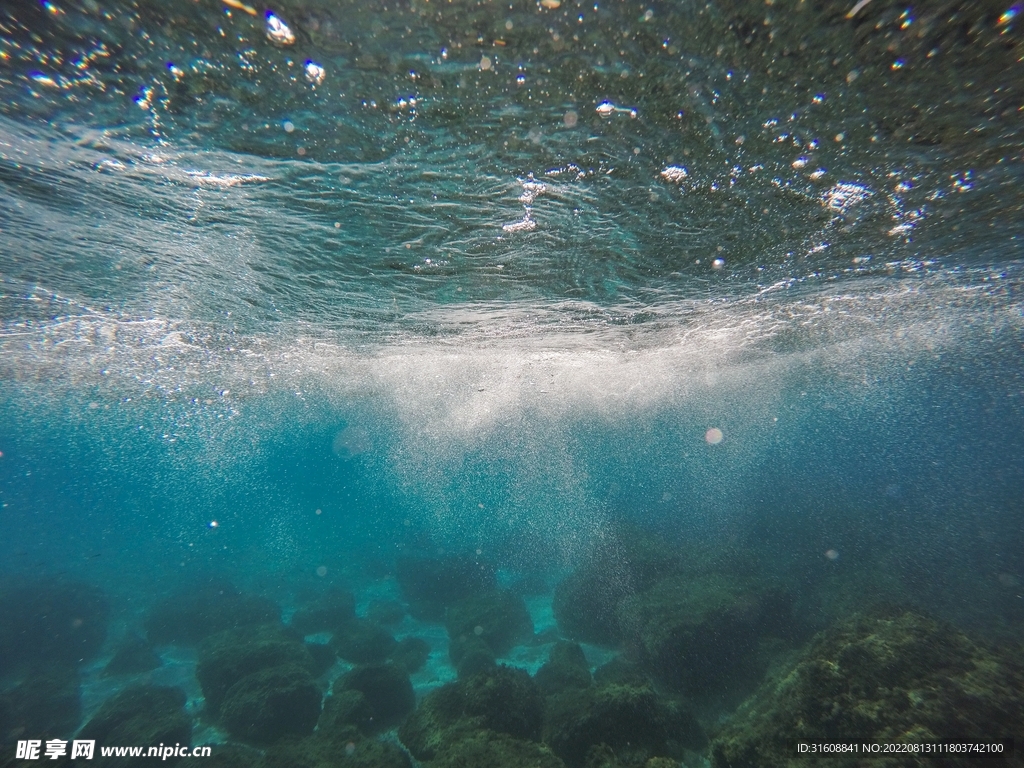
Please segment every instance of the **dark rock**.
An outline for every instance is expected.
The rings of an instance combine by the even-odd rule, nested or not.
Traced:
[[[679,757],[686,746],[699,746],[705,741],[702,732],[690,713],[676,704],[662,700],[651,687],[609,685],[571,691],[550,699],[543,739],[570,768],[584,768],[592,746],[604,744],[611,748],[619,759],[628,764],[643,763],[651,757],[660,756]]]
[[[493,669],[497,666],[496,656],[490,646],[478,636],[474,634],[467,636],[451,639],[449,645],[449,658],[457,670],[459,679],[467,678],[477,673]]]
[[[75,731],[80,723],[81,713],[79,678],[77,668],[69,664],[57,665],[50,668],[35,670],[15,688],[0,695],[0,739],[4,740],[33,737],[38,734],[55,738],[66,738]]]
[[[268,669],[288,665],[300,667],[311,675],[316,669],[316,664],[304,644],[274,627],[259,627],[252,630],[234,630],[220,633],[209,638],[200,648],[196,670],[196,676],[202,688],[208,708],[215,715],[228,690],[244,678]]]
[[[394,600],[374,600],[368,605],[366,617],[370,620],[383,626],[392,626],[400,624],[406,614],[406,610],[402,604]]]
[[[358,664],[367,664],[381,662],[388,658],[397,646],[397,642],[388,630],[372,622],[361,619],[354,619],[336,630],[330,643],[339,657],[347,661]]]
[[[607,539],[581,567],[557,585],[554,593],[553,610],[560,629],[564,635],[576,640],[611,646],[617,645],[621,637],[619,622],[619,606],[628,597],[647,588],[659,579],[680,571],[684,565],[679,550],[657,537],[629,528],[623,528]]]
[[[603,685],[611,683],[623,685],[643,686],[652,684],[650,678],[637,663],[630,661],[619,655],[597,669],[593,676],[595,682],[599,685]]]
[[[564,768],[564,763],[544,745],[487,730],[482,730],[468,733],[462,738],[446,744],[439,750],[430,764],[430,768],[526,768]]]
[[[429,643],[421,638],[415,637],[407,637],[399,641],[397,646],[391,656],[392,660],[402,665],[411,673],[415,672],[422,668],[429,657],[431,650]]]
[[[363,694],[375,728],[385,728],[396,724],[415,707],[415,695],[408,673],[404,667],[390,662],[357,667],[346,674],[338,681],[335,687],[341,690],[356,690]]]
[[[229,584],[221,582],[211,582],[186,588],[155,604],[145,622],[148,639],[155,644],[177,643],[187,645],[195,645],[213,634],[227,630],[270,624],[275,625],[280,623],[280,608],[272,601],[263,597],[242,594]]]
[[[329,644],[315,643],[303,643],[313,661],[313,665],[310,669],[311,673],[317,678],[332,668],[337,660],[337,656],[334,650]]]
[[[255,768],[410,768],[410,759],[401,748],[394,744],[360,736],[353,730],[350,740],[341,743],[315,735],[299,740],[284,741],[267,749],[261,761],[255,764]]]
[[[538,670],[534,678],[541,691],[547,695],[560,693],[568,689],[588,687],[592,681],[589,665],[579,644],[560,640],[550,651],[549,661]]]
[[[85,584],[46,579],[38,581],[9,584],[0,589],[0,676],[37,665],[72,664],[95,657],[105,640],[109,610],[108,602],[100,589]]]
[[[450,555],[439,558],[424,558],[412,557],[400,558],[396,565],[398,581],[410,605],[410,611],[414,617],[424,620],[442,620],[445,608],[460,600],[494,589],[496,585],[495,572],[492,566],[474,557]]]
[[[451,641],[462,641],[474,635],[480,637],[498,657],[503,655],[516,645],[533,636],[533,624],[522,597],[503,591],[495,590],[464,599],[448,609],[445,622]]]
[[[300,608],[291,618],[290,626],[303,636],[322,632],[332,632],[355,618],[355,600],[352,593],[338,588],[332,588]]]
[[[188,744],[191,738],[192,722],[185,710],[186,696],[184,691],[175,687],[148,685],[138,685],[126,689],[106,700],[94,716],[82,729],[77,738],[95,740],[98,745],[127,745]]]
[[[640,663],[660,681],[673,689],[702,695],[710,691],[735,691],[744,696],[755,687],[768,667],[757,652],[758,644],[768,636],[788,633],[791,611],[790,599],[784,592],[747,584],[735,577],[713,573],[697,576],[676,576],[659,582],[645,592],[625,600],[620,607],[620,622],[628,646]]]
[[[220,720],[232,736],[256,743],[267,744],[289,735],[303,735],[311,733],[320,715],[322,694],[308,670],[298,665],[291,664],[263,670],[247,676],[236,683],[226,692],[220,707]]]
[[[181,759],[178,763],[178,768],[251,768],[258,763],[262,754],[254,748],[239,744],[218,744],[212,748],[210,755],[205,757],[189,757]]]
[[[358,689],[336,690],[325,699],[317,727],[317,733],[323,737],[343,741],[351,740],[353,727],[365,733],[373,732],[373,714],[364,695]]]
[[[778,671],[741,707],[712,743],[711,755],[714,768],[751,768],[764,765],[795,766],[801,763],[792,752],[795,741],[833,741],[857,734],[857,740],[874,743],[935,741],[952,737],[972,741],[1018,732],[1024,717],[1024,667],[1019,650],[1014,653],[985,649],[954,628],[912,612],[890,612],[852,618],[814,637],[795,665]]]
[[[543,717],[543,696],[526,671],[509,667],[500,668],[446,685],[430,693],[400,727],[399,737],[417,759],[432,760],[442,748],[483,729],[500,732],[522,739],[539,739]]]
[[[105,667],[102,674],[105,676],[143,673],[162,666],[162,660],[145,638],[134,636],[125,640]]]

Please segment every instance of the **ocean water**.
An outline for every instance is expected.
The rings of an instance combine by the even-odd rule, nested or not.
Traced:
[[[412,610],[388,631],[429,641],[430,658],[411,678],[418,700],[457,677],[443,612],[419,611],[399,564],[467,559],[524,598],[535,633],[496,653],[498,660],[536,674],[557,639],[580,640],[591,671],[620,654],[644,667],[660,696],[684,696],[711,741],[772,665],[786,665],[817,633],[883,605],[920,612],[982,645],[1018,642],[1024,625],[1024,83],[1019,6],[987,2],[914,5],[820,1],[528,2],[291,0],[270,6],[212,0],[11,0],[0,9],[0,646],[19,658],[0,667],[2,762],[20,739],[70,738],[115,693],[140,682],[182,688],[195,745],[247,741],[214,717],[195,674],[198,643],[153,641],[158,668],[109,677],[102,669],[167,597],[210,588],[274,601],[284,622],[333,588],[352,593],[360,617],[383,599]],[[709,573],[784,590],[791,629],[765,667],[730,694],[673,678],[626,633],[601,641],[559,616],[557,586],[575,574],[621,581],[610,616],[677,567],[637,577],[636,561],[668,549],[698,583]],[[60,726],[19,714],[25,688],[49,653],[73,662],[80,705]],[[693,767],[717,758],[696,745],[668,756]],[[325,694],[353,662],[339,659],[317,679]],[[89,613],[89,599],[51,597],[87,587],[106,608]],[[619,547],[618,572],[608,575],[608,549]],[[82,621],[98,633],[80,645]]]

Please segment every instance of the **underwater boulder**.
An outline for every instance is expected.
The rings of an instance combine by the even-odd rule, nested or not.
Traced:
[[[169,644],[196,645],[211,635],[231,629],[280,624],[280,608],[273,601],[259,596],[243,594],[227,583],[216,581],[183,588],[155,604],[146,619],[145,624],[148,639],[155,644]]]
[[[351,737],[353,728],[365,733],[373,732],[373,714],[364,695],[359,690],[348,689],[346,690],[336,690],[324,700],[323,707],[317,726],[317,733],[326,738],[333,738],[340,741],[348,741]]]
[[[592,746],[606,745],[627,764],[643,763],[653,756],[679,757],[685,747],[698,747],[706,743],[702,730],[691,713],[677,702],[662,699],[652,688],[613,684],[570,691],[550,699],[544,727],[544,742],[571,768],[584,768]]]
[[[363,619],[354,619],[335,630],[331,644],[338,656],[347,661],[356,664],[369,664],[381,662],[388,658],[397,646],[397,642],[388,630],[370,621]]]
[[[319,733],[299,740],[285,740],[266,749],[262,759],[252,764],[256,768],[410,768],[411,763],[407,754],[396,744],[371,738],[366,738],[353,731],[345,742],[322,738]]]
[[[791,627],[791,597],[783,591],[760,585],[751,585],[729,575],[707,573],[699,575],[672,577],[659,582],[644,592],[626,599],[620,606],[619,617],[626,645],[645,668],[660,682],[673,689],[701,695],[713,691],[749,693],[757,684],[768,667],[758,647],[766,638],[789,634]]]
[[[714,768],[752,768],[765,765],[785,767],[805,764],[792,753],[794,742],[832,742],[855,736],[860,741],[877,743],[934,741],[948,739],[979,741],[1019,734],[1024,718],[1024,668],[1019,651],[1014,653],[981,647],[955,628],[911,611],[890,611],[851,618],[815,636],[795,664],[772,676],[742,705],[711,743],[711,757]]]
[[[138,636],[132,636],[123,641],[114,655],[104,668],[102,674],[104,676],[136,674],[147,672],[162,666],[162,660],[147,640]]]
[[[449,643],[449,658],[452,664],[456,668],[459,679],[464,679],[478,673],[494,669],[497,665],[495,653],[487,643],[478,636],[473,634],[451,639]]]
[[[299,608],[292,617],[289,626],[303,636],[323,632],[332,632],[355,618],[355,598],[351,592],[334,587],[317,596],[312,600]]]
[[[366,614],[366,618],[382,626],[394,626],[401,623],[406,614],[406,610],[402,604],[395,600],[372,600],[367,608]]]
[[[22,682],[12,689],[0,694],[0,740],[5,742],[12,739],[31,737],[35,734],[43,734],[55,738],[66,738],[75,731],[80,723],[82,712],[81,708],[79,674],[77,668],[70,664],[59,664],[49,668],[33,670]]]
[[[628,660],[621,655],[617,655],[607,663],[596,669],[593,675],[594,682],[599,685],[603,685],[612,683],[617,684],[640,686],[651,685],[651,681],[649,677],[637,663]]]
[[[301,641],[277,628],[264,626],[253,629],[231,630],[217,634],[207,639],[199,649],[196,674],[210,711],[216,713],[227,691],[242,679],[268,669],[289,665],[299,667],[311,675],[316,671],[317,665],[310,653]]]
[[[379,664],[374,664],[357,667],[346,674],[335,684],[335,688],[342,691],[355,690],[363,694],[374,728],[386,728],[396,724],[415,707],[416,697],[407,670],[402,666],[389,662]]]
[[[460,601],[448,609],[445,622],[449,637],[454,642],[462,641],[476,635],[487,644],[496,656],[503,656],[516,645],[533,637],[533,623],[522,597],[503,590],[492,590]]]
[[[399,729],[399,738],[418,760],[432,760],[443,747],[482,729],[503,733],[520,739],[539,740],[542,731],[544,702],[541,692],[525,670],[504,666],[478,674],[469,679],[447,684],[427,695]]]
[[[479,730],[465,733],[463,737],[447,743],[437,752],[430,764],[430,768],[536,768],[565,768],[563,763],[546,745],[512,737],[506,734],[487,730]]]
[[[680,551],[660,538],[630,527],[620,527],[610,534],[580,567],[556,585],[553,602],[553,611],[560,630],[564,636],[575,640],[608,646],[616,646],[621,638],[619,622],[619,606],[628,597],[646,589],[658,580],[681,571],[684,564]]]
[[[137,685],[126,689],[107,699],[83,728],[77,738],[94,740],[101,745],[127,745],[188,744],[191,738],[192,722],[185,709],[186,695],[182,688],[152,685]]]
[[[409,636],[399,641],[395,649],[391,655],[391,659],[405,667],[408,672],[413,673],[421,669],[428,659],[431,651],[430,644],[421,638]]]
[[[321,713],[322,694],[308,670],[298,665],[286,664],[250,674],[237,682],[226,692],[220,706],[220,721],[232,736],[255,743],[268,744],[288,735],[304,735],[313,731]]]
[[[399,558],[396,564],[397,580],[409,604],[412,615],[421,620],[440,621],[444,616],[445,608],[465,598],[495,589],[497,585],[494,567],[473,556],[449,555],[438,558],[408,557]]]
[[[591,685],[592,678],[588,664],[580,644],[566,641],[559,641],[552,648],[549,654],[549,660],[537,672],[534,677],[538,686],[545,695],[550,695],[560,693],[568,689],[585,688]]]
[[[78,582],[42,579],[37,581],[15,582],[0,588],[0,675],[9,674],[21,668],[62,663],[72,664],[91,659],[99,652],[106,637],[110,606],[102,591],[96,587]]]
[[[303,645],[308,652],[313,662],[313,664],[310,670],[314,677],[318,677],[322,675],[332,668],[337,660],[337,656],[333,648],[327,643],[304,642]]]

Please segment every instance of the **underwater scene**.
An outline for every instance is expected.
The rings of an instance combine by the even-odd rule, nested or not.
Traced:
[[[0,768],[75,764],[233,768],[747,768],[1024,765],[1024,7],[1008,0],[265,0],[0,0]]]

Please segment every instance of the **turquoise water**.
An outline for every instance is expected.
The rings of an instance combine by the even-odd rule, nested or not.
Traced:
[[[183,687],[196,745],[233,740],[205,705],[188,643],[158,645],[161,667],[118,679],[101,675],[117,647],[144,628],[155,603],[195,584],[220,584],[274,601],[285,619],[332,586],[352,592],[360,616],[375,599],[411,600],[396,571],[403,558],[469,557],[495,573],[498,586],[533,581],[526,600],[536,636],[496,655],[535,674],[557,636],[581,640],[591,669],[634,649],[626,636],[601,643],[573,631],[551,610],[555,586],[619,541],[648,535],[691,565],[786,589],[794,626],[773,664],[799,651],[813,634],[881,603],[911,608],[963,630],[977,643],[1016,642],[1024,625],[1024,439],[1021,271],[1024,214],[1019,17],[1000,5],[920,11],[875,1],[849,20],[833,3],[288,3],[268,9],[207,1],[135,2],[7,2],[0,11],[0,535],[0,595],[81,583],[100,589],[109,608],[97,644],[78,663],[79,719],[52,731],[10,726],[1,741],[72,735],[112,693],[140,680]],[[411,678],[419,699],[456,676],[442,619],[405,616],[392,633],[427,638],[432,656]],[[710,737],[761,679],[736,694],[681,688]],[[0,668],[0,688],[10,698],[37,659]],[[6,639],[35,621],[9,608]],[[351,663],[341,660],[318,681],[325,691]],[[681,687],[648,668],[659,693]],[[708,757],[696,746],[679,759],[696,766]]]

